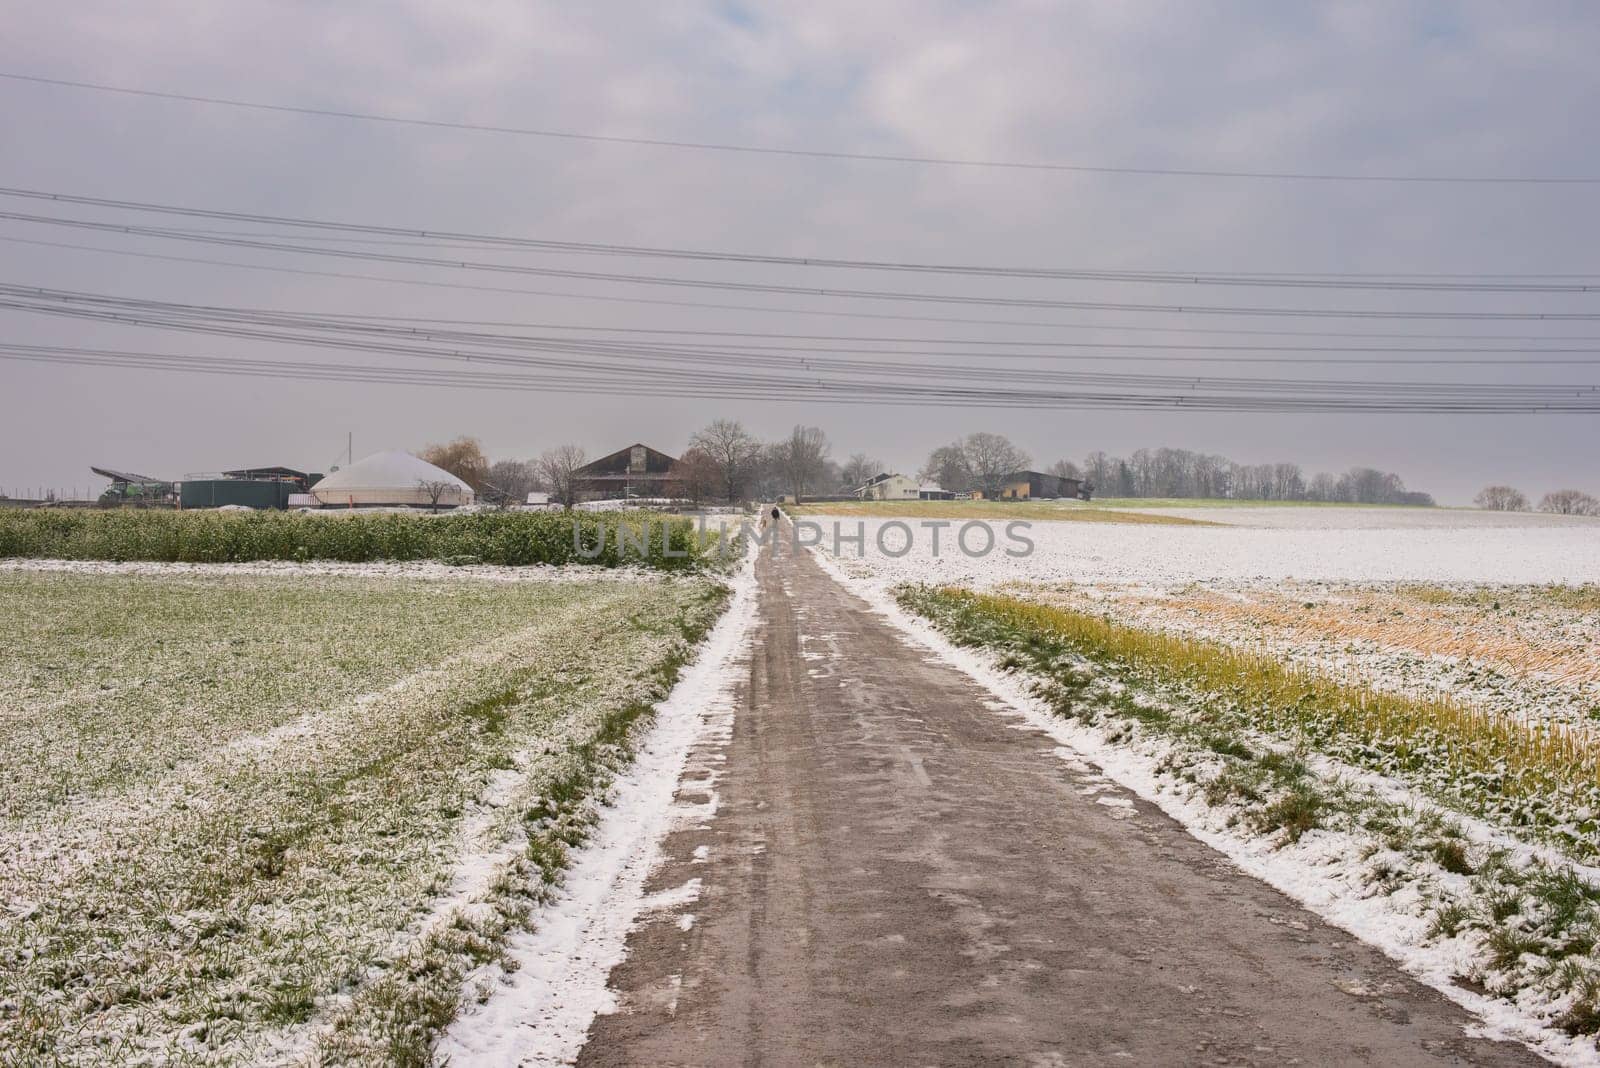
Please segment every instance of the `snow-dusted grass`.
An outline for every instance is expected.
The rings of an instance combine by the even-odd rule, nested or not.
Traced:
[[[1192,641],[1135,630],[1102,619],[998,597],[909,586],[897,592],[901,605],[926,617],[949,641],[982,651],[984,670],[1014,673],[1028,700],[1067,725],[1061,733],[1196,829],[1275,883],[1394,954],[1432,982],[1521,1037],[1575,1064],[1595,1061],[1592,1037],[1600,1028],[1600,871],[1569,858],[1594,858],[1594,805],[1556,784],[1534,796],[1563,849],[1528,847],[1514,833],[1529,810],[1502,804],[1514,779],[1491,761],[1489,774],[1452,767],[1481,746],[1503,744],[1499,735],[1448,738],[1436,719],[1429,723],[1428,744],[1403,753],[1407,722],[1386,717],[1362,730],[1364,719],[1382,704],[1397,712],[1401,699],[1380,699],[1330,683],[1301,687],[1297,672]],[[1571,772],[1592,783],[1592,754],[1547,768],[1553,780]],[[1488,820],[1460,815],[1488,803]],[[1591,1039],[1581,1046],[1546,1029]]]
[[[9,569],[0,573],[0,620],[11,644],[0,666],[0,799],[0,1063],[218,1063],[315,1051],[323,1061],[414,1064],[455,1007],[459,978],[497,953],[593,821],[586,800],[627,757],[633,724],[646,718],[724,602],[723,588],[708,579],[664,576],[596,581],[490,582],[301,576],[103,575]]]
[[[1085,612],[998,595],[916,587],[900,591],[901,602],[937,620],[972,643],[1007,649],[1018,665],[1045,672],[1055,665],[1086,661],[1147,692],[1170,690],[1184,717],[1229,729],[1247,729],[1292,740],[1300,750],[1330,755],[1350,764],[1410,782],[1444,803],[1506,826],[1527,828],[1588,861],[1600,856],[1600,755],[1586,733],[1548,724],[1535,728],[1440,695],[1412,696],[1380,690],[1354,678],[1339,679],[1282,662],[1278,657],[1191,637],[1130,626]]]
[[[1600,720],[1600,586],[1493,586],[1303,582],[1187,584],[1169,589],[1117,584],[1015,587],[1021,597],[1110,617],[1120,622],[1219,642],[1341,677],[1355,678],[1392,693],[1444,695],[1517,722],[1553,723],[1593,732]]]

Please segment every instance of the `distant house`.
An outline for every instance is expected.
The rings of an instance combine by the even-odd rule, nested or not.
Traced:
[[[862,500],[920,500],[920,484],[914,479],[901,474],[879,473],[854,491],[855,495]]]
[[[675,470],[678,460],[639,442],[582,466],[575,474],[575,494],[580,501],[639,498],[675,498],[683,496],[682,483]]]
[[[1006,477],[1003,487],[995,499],[1088,499],[1088,492],[1082,479],[1057,476],[1035,471],[1018,471]],[[972,496],[979,499],[984,495],[976,490]]]
[[[923,485],[918,487],[918,499],[925,500],[952,500],[956,498],[956,493],[936,485]]]

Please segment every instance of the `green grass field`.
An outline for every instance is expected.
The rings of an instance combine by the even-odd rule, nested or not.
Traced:
[[[821,502],[809,505],[785,506],[790,514],[888,518],[1016,520],[1169,525],[1211,525],[1202,520],[1150,512],[1119,511],[1081,502],[1053,501],[917,501]]]
[[[297,1042],[327,1061],[410,1064],[454,1009],[461,976],[497,949],[584,830],[583,801],[625,753],[629,724],[646,715],[724,603],[721,585],[689,575],[512,582],[288,576],[163,577],[18,571],[0,572],[0,626],[9,637],[0,673],[0,851],[0,1063],[232,1063],[256,1060],[271,1042]],[[424,932],[420,925],[466,857],[504,850],[513,847],[460,915]],[[497,805],[478,804],[492,782]]]

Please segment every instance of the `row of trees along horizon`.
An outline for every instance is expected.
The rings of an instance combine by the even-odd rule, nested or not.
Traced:
[[[1432,495],[1407,489],[1398,474],[1358,466],[1341,474],[1317,473],[1308,478],[1297,463],[1240,464],[1222,456],[1166,447],[1137,450],[1125,459],[1095,450],[1078,462],[1062,458],[1038,468],[1046,474],[1082,480],[1103,497],[1282,500],[1434,506]],[[694,502],[760,500],[846,495],[889,468],[875,457],[860,451],[835,460],[831,442],[820,428],[796,425],[787,438],[763,442],[736,420],[721,419],[694,433],[674,470],[686,496]],[[469,483],[485,500],[518,503],[531,492],[549,492],[552,501],[571,506],[577,499],[577,472],[591,459],[582,447],[565,443],[534,458],[489,460],[476,438],[459,437],[449,442],[426,446],[417,455]],[[958,493],[982,491],[987,498],[997,496],[1011,474],[1032,468],[1035,459],[1003,435],[978,431],[933,450],[916,476],[920,482]]]

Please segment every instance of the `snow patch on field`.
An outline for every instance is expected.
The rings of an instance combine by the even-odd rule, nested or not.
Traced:
[[[756,594],[751,557],[734,578],[731,604],[657,713],[631,767],[614,783],[611,800],[589,844],[576,853],[554,900],[534,914],[532,930],[509,940],[508,952],[518,967],[508,974],[494,964],[469,979],[468,986],[492,991],[483,1004],[465,1008],[437,1046],[436,1056],[456,1067],[569,1064],[578,1054],[594,1016],[617,1008],[607,984],[611,970],[624,959],[627,934],[644,914],[689,905],[699,894],[699,879],[656,895],[645,894],[647,878],[661,860],[661,841],[678,826],[697,824],[715,814],[717,762],[712,752],[695,789],[708,795],[705,801],[675,802],[674,796],[692,752],[701,747],[717,750],[731,738],[737,686],[749,657]]]
[[[1069,766],[1082,769],[1086,760],[1110,780],[1150,802],[1245,871],[1386,954],[1410,974],[1476,1015],[1484,1023],[1474,1031],[1487,1037],[1518,1041],[1558,1064],[1593,1067],[1600,1064],[1600,1054],[1591,1040],[1571,1038],[1546,1028],[1534,1014],[1458,986],[1452,979],[1467,970],[1467,963],[1451,944],[1423,945],[1426,923],[1389,896],[1368,896],[1364,842],[1351,835],[1326,831],[1309,834],[1295,847],[1282,847],[1264,838],[1243,836],[1227,828],[1224,814],[1184,791],[1160,770],[1167,743],[1148,738],[1131,747],[1110,741],[1101,730],[1056,716],[1026,689],[1026,680],[1002,671],[991,656],[955,646],[932,626],[901,609],[883,587],[873,583],[864,588],[822,551],[815,557],[834,578],[853,589],[904,635],[909,645],[921,648],[970,676],[999,700],[988,707],[1000,714],[1018,716],[1062,745],[1056,752]],[[1403,790],[1397,784],[1385,783],[1389,791]]]

